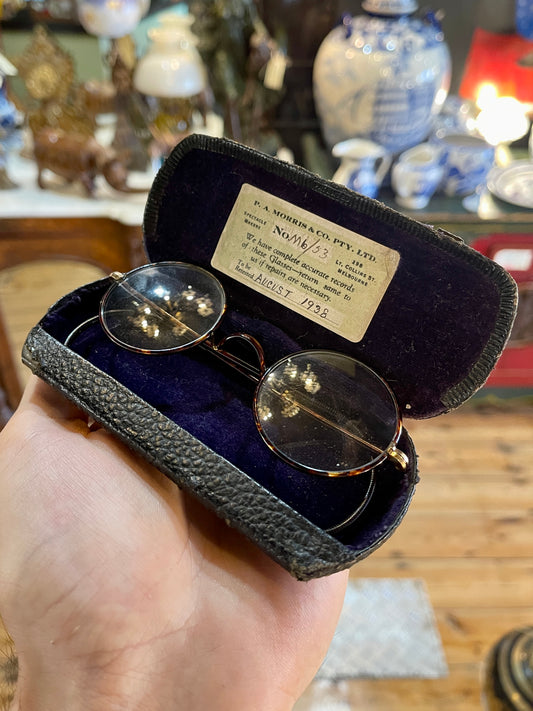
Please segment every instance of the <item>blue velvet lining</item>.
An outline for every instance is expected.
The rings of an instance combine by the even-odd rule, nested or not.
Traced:
[[[308,474],[285,463],[266,446],[256,428],[251,407],[255,387],[248,379],[219,361],[213,354],[198,346],[186,351],[169,355],[151,355],[137,354],[118,347],[107,338],[97,320],[93,320],[73,338],[69,346],[104,372],[117,380],[248,475],[269,491],[320,527],[329,528],[348,518],[367,496],[370,474],[334,479]],[[411,492],[416,456],[408,435],[402,435],[401,445],[408,453],[413,463],[409,472],[403,474],[387,462],[377,468],[376,487],[365,513],[343,535],[347,544],[358,550],[363,550],[391,527]],[[56,305],[42,321],[43,328],[54,337],[63,342],[76,325],[97,314],[99,301],[110,281],[103,280],[73,292]],[[298,349],[298,345],[284,334],[264,324],[253,332],[260,339],[266,334],[276,337],[277,345],[287,354]],[[241,316],[234,318],[227,313],[222,331],[229,333],[242,328],[251,333],[253,325]]]

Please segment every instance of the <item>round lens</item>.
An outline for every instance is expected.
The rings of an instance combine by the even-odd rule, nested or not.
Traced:
[[[213,275],[199,267],[177,262],[164,262],[144,266],[126,274],[110,287],[101,304],[100,317],[102,325],[110,338],[120,345],[131,350],[155,353],[181,350],[206,339],[218,324],[225,310],[225,295],[221,284]]]
[[[317,474],[336,476],[358,474],[375,466],[385,459],[387,450],[398,441],[401,430],[399,412],[393,393],[383,379],[365,365],[345,355],[329,351],[312,350],[291,355],[278,362],[267,371],[258,386],[255,399],[255,417],[260,432],[269,446],[288,462]]]

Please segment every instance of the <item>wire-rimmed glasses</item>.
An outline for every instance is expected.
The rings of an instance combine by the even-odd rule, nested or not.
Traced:
[[[389,459],[400,469],[405,471],[409,463],[407,456],[396,447],[403,427],[398,406],[389,385],[369,367],[349,356],[330,350],[304,350],[286,356],[267,368],[261,345],[252,335],[236,332],[216,342],[215,331],[226,311],[226,299],[223,287],[214,275],[200,267],[180,262],[160,262],[142,266],[125,274],[116,272],[111,275],[114,281],[101,300],[98,318],[107,336],[121,347],[138,353],[155,354],[178,352],[199,344],[253,381],[256,385],[253,403],[253,413],[259,433],[270,449],[286,462],[309,473],[334,477],[350,476],[369,471]],[[228,350],[233,339],[249,343],[257,356],[258,365],[253,365]],[[85,326],[85,321],[68,336],[67,346],[78,331]]]

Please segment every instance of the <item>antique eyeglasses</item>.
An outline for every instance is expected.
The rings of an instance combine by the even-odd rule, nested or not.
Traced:
[[[285,356],[270,367],[266,366],[262,347],[254,337],[245,333],[235,333],[216,341],[215,332],[226,310],[226,298],[222,285],[216,277],[202,268],[180,262],[161,262],[142,266],[125,274],[116,272],[111,275],[114,281],[101,300],[99,315],[79,325],[67,338],[66,345],[91,321],[98,319],[108,337],[121,347],[138,353],[155,354],[178,352],[198,345],[208,350],[254,382],[256,386],[253,402],[253,412],[258,431],[271,450],[288,463],[310,473],[335,477],[354,475],[369,471],[388,459],[403,471],[409,464],[407,456],[396,447],[402,430],[400,414],[394,395],[385,381],[370,368],[349,356],[329,350],[304,350]],[[229,343],[236,338],[250,345],[257,356],[258,364],[254,366],[228,350]]]

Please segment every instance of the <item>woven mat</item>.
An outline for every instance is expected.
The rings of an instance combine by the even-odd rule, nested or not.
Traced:
[[[317,680],[332,681],[359,678],[427,678],[432,679],[447,676],[448,670],[432,607],[422,580],[414,579],[360,579],[349,582],[344,604],[337,630],[325,660],[316,677]]]

